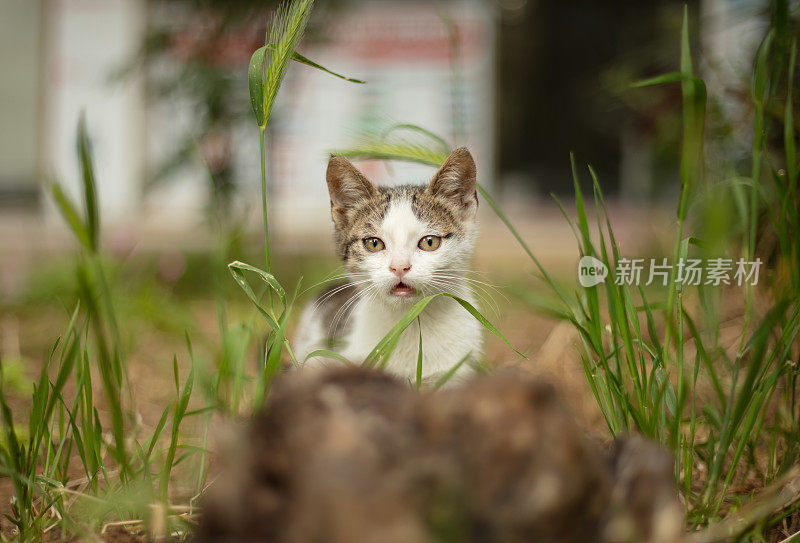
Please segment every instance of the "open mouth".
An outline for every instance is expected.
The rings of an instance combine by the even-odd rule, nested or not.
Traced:
[[[401,282],[393,286],[390,290],[390,295],[401,297],[409,297],[413,296],[415,292],[414,288]]]

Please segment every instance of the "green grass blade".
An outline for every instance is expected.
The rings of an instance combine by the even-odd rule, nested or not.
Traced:
[[[92,162],[86,124],[85,114],[82,113],[78,125],[78,142],[77,146],[79,162],[81,167],[84,192],[84,200],[86,216],[86,230],[89,237],[92,252],[97,252],[99,245],[99,236],[100,228],[99,213],[93,163]]]
[[[420,135],[433,141],[439,148],[439,152],[446,157],[452,150],[451,146],[441,137],[435,133],[416,124],[410,123],[397,123],[386,129],[381,136],[381,141],[385,142],[392,133],[399,131],[408,131]]]
[[[264,124],[264,75],[265,55],[266,47],[262,46],[253,53],[249,63],[248,74],[249,90],[252,108],[258,125],[261,126]]]
[[[144,460],[146,464],[148,463],[152,455],[154,449],[163,431],[169,416],[171,405],[168,405],[163,411],[161,416],[158,422],[146,444],[146,449],[147,449]]]
[[[331,154],[352,159],[396,160],[419,163],[437,167],[442,165],[448,154],[433,150],[423,145],[412,145],[405,143],[399,143],[376,141],[368,141],[357,147],[331,150]]]
[[[329,358],[334,359],[346,365],[352,365],[352,362],[340,354],[334,351],[327,349],[318,349],[311,352],[305,357],[304,362],[310,359],[315,358]]]
[[[461,359],[437,379],[434,385],[434,390],[438,390],[448,383],[456,373],[472,356],[472,352],[469,352]]]
[[[80,243],[88,250],[92,251],[92,239],[74,204],[65,193],[60,185],[55,181],[50,184],[50,191],[61,214]]]
[[[679,72],[671,72],[664,74],[636,82],[631,85],[632,88],[638,88],[661,85],[675,82],[682,81],[684,77],[683,73]]]
[[[282,303],[285,307],[287,298],[284,289],[273,275],[251,265],[238,261],[234,261],[228,265],[229,269],[234,270],[244,270],[253,272],[259,275],[264,282],[272,288],[279,296]],[[237,274],[233,276],[237,279]]]
[[[408,311],[377,344],[362,363],[367,366],[372,366],[377,364],[382,367],[386,364],[401,335],[412,322],[419,317],[422,312],[433,299],[440,297],[448,297],[453,299],[466,310],[488,330],[523,358],[527,358],[518,350],[473,306],[465,300],[449,293],[438,293],[421,299],[412,306]]]
[[[349,77],[333,71],[319,64],[296,52],[292,53],[291,60],[311,67],[324,72],[348,82],[359,84],[365,84],[367,81]],[[274,51],[278,50],[275,43],[271,43],[263,47]]]
[[[423,360],[423,343],[421,322],[418,316],[417,321],[419,332],[419,336],[418,353],[416,369],[416,387],[419,391],[422,386]]]
[[[168,503],[168,492],[170,475],[174,464],[176,451],[178,446],[179,433],[181,423],[187,410],[189,401],[191,397],[195,376],[194,367],[193,363],[183,389],[176,402],[171,423],[172,423],[170,444],[168,449],[164,467],[161,473],[160,482],[161,499],[164,503]],[[189,344],[189,349],[191,353],[191,344]]]
[[[258,297],[254,292],[252,288],[242,272],[238,262],[233,262],[228,267],[230,272],[237,283],[251,301],[256,308],[266,320],[272,330],[275,332],[279,331],[280,326],[276,318],[263,308]],[[258,269],[259,274],[264,278],[267,276],[274,280],[274,277]],[[268,280],[267,284],[270,288],[273,286],[272,282]],[[248,266],[248,269],[253,267]]]
[[[274,378],[281,370],[281,361],[286,334],[288,319],[281,319],[279,330],[275,332],[272,343],[267,353],[267,362],[263,372],[263,377],[258,381],[261,383],[257,397],[259,399],[255,403],[256,408],[260,408],[263,403],[263,399],[268,393]]]
[[[787,91],[786,102],[784,110],[784,128],[783,132],[784,140],[784,146],[786,157],[786,170],[789,183],[790,195],[797,180],[798,175],[794,121],[793,106],[794,75],[797,49],[797,42],[796,39],[792,41],[788,70],[787,82],[791,83],[787,85]]]

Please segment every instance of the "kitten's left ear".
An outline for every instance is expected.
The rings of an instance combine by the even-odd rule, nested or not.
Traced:
[[[474,217],[478,204],[478,198],[476,188],[476,166],[471,154],[466,148],[462,147],[454,150],[433,177],[426,189],[432,196],[443,198],[456,205],[461,214],[461,218],[465,220]]]

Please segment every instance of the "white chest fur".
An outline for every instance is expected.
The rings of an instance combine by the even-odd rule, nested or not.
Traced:
[[[420,324],[423,346],[422,375],[424,379],[431,379],[448,371],[470,354],[476,358],[480,355],[482,343],[481,325],[464,308],[452,298],[440,297],[432,300],[420,316],[419,325],[416,320],[403,332],[385,367],[387,371],[409,379],[415,377],[418,361],[420,334]],[[362,301],[355,309],[352,316],[353,324],[341,353],[353,362],[363,360],[409,308],[376,302],[369,303]],[[468,364],[463,364],[457,374],[462,375],[470,371]]]

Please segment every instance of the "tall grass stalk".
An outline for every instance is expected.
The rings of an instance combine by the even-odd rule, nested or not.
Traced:
[[[273,13],[264,45],[253,53],[249,66],[249,87],[251,102],[259,131],[262,210],[265,254],[263,270],[237,261],[229,264],[229,271],[250,300],[265,319],[270,329],[265,344],[263,358],[254,392],[254,407],[261,405],[266,397],[273,377],[281,369],[282,353],[286,352],[293,363],[298,364],[286,339],[286,330],[295,297],[287,297],[285,290],[271,273],[266,162],[266,134],[274,103],[290,62],[296,61],[347,81],[359,84],[363,81],[338,74],[301,55],[295,51],[303,36],[314,4],[314,0],[294,0],[283,4]],[[247,279],[245,272],[255,273],[262,281],[266,292],[266,307],[261,304],[261,296],[256,294]]]
[[[96,183],[85,116],[80,116],[77,132],[77,151],[82,176],[84,215],[83,221],[75,206],[71,203],[57,183],[52,184],[52,191],[62,213],[67,219],[77,238],[83,245],[85,258],[79,262],[77,272],[78,284],[87,313],[88,320],[93,326],[96,343],[97,364],[110,407],[113,437],[115,445],[110,451],[120,466],[122,479],[127,477],[129,468],[124,433],[125,424],[134,420],[132,389],[129,385],[129,381],[116,314],[100,251],[100,217]],[[127,391],[127,400],[123,401],[124,392]]]
[[[249,72],[251,100],[259,129],[262,205],[265,252],[265,269],[269,274],[270,268],[266,172],[265,139],[266,130],[276,96],[296,48],[303,36],[313,4],[313,0],[298,0],[293,2],[282,4],[273,15],[266,39],[266,45],[255,52],[251,59]],[[272,49],[266,46],[274,43]]]

